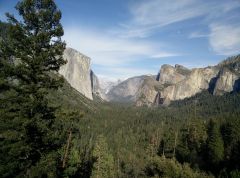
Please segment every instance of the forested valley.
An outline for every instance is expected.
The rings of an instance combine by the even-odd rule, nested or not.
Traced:
[[[60,23],[61,13],[52,0],[22,0],[16,7],[23,19],[22,23],[8,13],[8,23],[0,22],[0,158],[0,178],[42,177],[86,178],[90,177],[99,178],[115,178],[167,177],[190,178],[217,177],[236,178],[240,177],[240,93],[231,93],[220,96],[213,96],[207,90],[193,97],[179,101],[172,102],[169,107],[138,107],[131,105],[104,102],[96,96],[93,101],[86,98],[67,83],[57,72],[60,66],[66,62],[61,57],[66,44],[61,40],[63,29]]]

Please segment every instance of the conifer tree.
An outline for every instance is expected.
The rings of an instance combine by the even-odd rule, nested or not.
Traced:
[[[29,177],[34,176],[33,170],[44,170],[36,167],[40,166],[45,166],[48,170],[50,162],[55,166],[55,150],[60,146],[54,131],[55,109],[48,105],[47,94],[50,89],[56,89],[61,86],[62,80],[55,74],[65,62],[62,57],[63,52],[65,48],[65,43],[60,39],[63,34],[63,29],[60,20],[62,15],[53,0],[22,0],[15,6],[22,20],[17,20],[13,15],[7,14],[9,26],[8,35],[6,39],[0,40],[0,56],[1,98],[0,102],[1,124],[1,143],[0,147],[1,161],[1,166],[0,174],[4,177]],[[42,171],[41,174],[47,175],[47,172]],[[35,173],[40,176],[40,173]],[[49,163],[47,166],[45,162]]]
[[[173,130],[174,129],[169,129],[169,131],[165,133],[164,133],[159,145],[158,150],[158,155],[169,158],[173,158],[174,156],[174,148],[176,147],[175,134]]]
[[[101,136],[98,136],[95,147],[93,151],[93,157],[95,162],[94,162],[92,174],[91,178],[110,178],[114,177],[114,160],[112,155],[110,154],[106,140],[104,137],[105,136],[99,135]]]
[[[224,144],[220,131],[219,125],[212,120],[210,120],[208,134],[207,146],[208,150],[208,156],[210,163],[214,165],[218,165],[220,161],[222,161],[224,157]]]

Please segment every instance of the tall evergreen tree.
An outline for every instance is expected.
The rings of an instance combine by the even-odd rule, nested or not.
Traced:
[[[165,132],[160,142],[158,150],[158,155],[163,156],[169,158],[173,158],[174,156],[174,150],[176,141],[175,138],[176,138],[175,135],[174,131],[171,127],[168,131],[169,132]]]
[[[114,177],[114,161],[113,156],[109,153],[109,149],[105,138],[103,137],[105,136],[100,135],[97,139],[97,141],[95,147],[93,151],[93,157],[95,162],[93,166],[92,176],[90,177],[95,178],[110,178]]]
[[[224,156],[224,144],[220,131],[219,125],[212,120],[211,119],[209,123],[208,136],[207,144],[208,152],[208,158],[211,164],[216,166],[223,160]]]
[[[56,156],[55,152],[60,145],[56,137],[54,129],[55,113],[55,109],[49,106],[47,96],[49,89],[56,89],[61,86],[62,80],[55,74],[65,62],[62,57],[63,52],[65,48],[65,43],[60,39],[63,34],[63,29],[60,20],[62,15],[53,0],[22,0],[15,6],[22,20],[18,21],[13,15],[7,14],[9,24],[8,37],[7,39],[0,40],[0,60],[1,94],[0,98],[1,128],[1,149],[0,154],[2,166],[0,170],[1,177],[33,177],[36,175],[48,175],[47,171],[55,172],[49,169],[51,164],[55,166]],[[35,174],[34,171],[42,171]],[[54,173],[50,174],[54,177]]]

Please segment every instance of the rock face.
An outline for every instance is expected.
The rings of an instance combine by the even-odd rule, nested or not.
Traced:
[[[91,100],[93,99],[92,94],[92,90],[90,73],[91,71],[90,67],[90,63],[91,59],[90,58],[71,48],[66,48],[63,55],[64,59],[68,62],[65,65],[60,68],[59,73],[69,82],[71,86]]]
[[[162,91],[160,91],[163,102],[165,100],[166,102],[170,101],[179,100],[189,97],[193,96],[198,93],[204,90],[209,90],[212,94],[217,95],[221,95],[227,92],[239,91],[240,87],[240,81],[239,83],[240,75],[239,77],[240,69],[240,56],[236,56],[222,62],[216,66],[210,67],[193,69],[189,72],[185,72],[185,76],[180,78],[178,73],[174,72],[170,72],[170,78],[173,82],[169,84],[168,80],[161,80],[161,75],[168,76],[168,73],[160,73],[160,82],[162,81],[162,85],[167,84],[170,86],[163,87]],[[167,70],[162,71],[165,72]]]
[[[99,79],[98,78],[91,69],[90,75],[91,79],[91,83],[92,93],[97,96],[104,100],[106,100],[106,97],[104,92],[100,85]]]
[[[166,65],[166,64],[162,66],[158,75],[157,79],[161,84],[165,84],[170,85],[175,84],[181,81],[186,78],[186,77],[190,72],[190,70],[184,67],[179,65],[175,65],[175,67],[174,67],[170,65]]]
[[[169,65],[163,65],[155,79],[152,77],[143,76],[131,78],[114,87],[109,93],[111,94],[110,100],[119,101],[123,98],[131,102],[135,102],[137,106],[148,105],[169,105],[171,101],[184,99],[195,95],[203,90],[207,90],[211,93],[215,95],[221,95],[227,92],[233,92],[240,91],[240,55],[231,57],[215,66],[202,68],[197,68],[190,70],[180,65],[171,66]]]
[[[186,77],[186,78],[175,84],[167,87],[163,89],[163,90],[161,93],[164,98],[167,98],[171,100],[177,100],[182,99],[193,96],[194,95],[204,90],[208,90],[209,88],[209,84],[212,79],[216,77],[218,73],[218,69],[214,67],[206,67],[208,68],[193,69]]]
[[[63,57],[68,63],[61,67],[59,73],[69,82],[71,86],[91,100],[93,99],[93,95],[108,101],[134,103],[138,106],[147,105],[147,106],[156,105],[169,105],[171,101],[178,100],[193,96],[198,93],[207,90],[215,95],[221,95],[228,92],[240,91],[240,56],[231,57],[215,66],[203,68],[188,69],[180,65],[170,66],[172,65],[162,65],[160,71],[157,76],[152,76],[146,75],[133,77],[121,82],[106,83],[105,88],[101,87],[101,83],[90,67],[90,58],[71,48],[67,48],[64,52]]]
[[[136,77],[130,78],[122,82],[115,86],[107,93],[107,97],[109,101],[120,102],[135,102],[137,98],[137,93],[144,80],[145,76],[140,76]]]
[[[136,105],[139,106],[145,105],[150,106],[154,100],[158,92],[157,91],[157,87],[159,86],[159,82],[155,80],[155,76],[145,76],[143,81],[136,94]]]
[[[235,72],[231,71],[227,68],[224,67],[219,73],[218,79],[217,79],[215,87],[214,92],[213,94],[218,95],[223,95],[224,93],[231,92],[238,90],[239,90],[239,79],[240,79],[239,75]]]
[[[142,75],[144,76],[139,76],[131,78],[128,79],[120,83],[112,88],[107,94],[107,98],[109,101],[120,102],[132,103],[135,102],[137,106],[146,105],[151,105],[157,93],[156,89],[155,89],[159,84],[158,80],[157,82],[156,80],[156,76]]]

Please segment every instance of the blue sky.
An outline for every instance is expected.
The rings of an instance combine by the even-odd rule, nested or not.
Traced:
[[[118,78],[125,78],[138,75],[147,74],[155,74],[159,71],[161,64],[180,64],[190,68],[214,65],[226,57],[240,53],[240,0],[146,0],[55,0],[62,13],[62,22],[65,32],[64,39],[69,47],[75,48],[92,59],[92,67],[94,71],[98,76],[111,79]],[[0,0],[0,19],[5,21],[4,12],[10,12],[16,14],[14,7],[17,1],[15,0]]]

